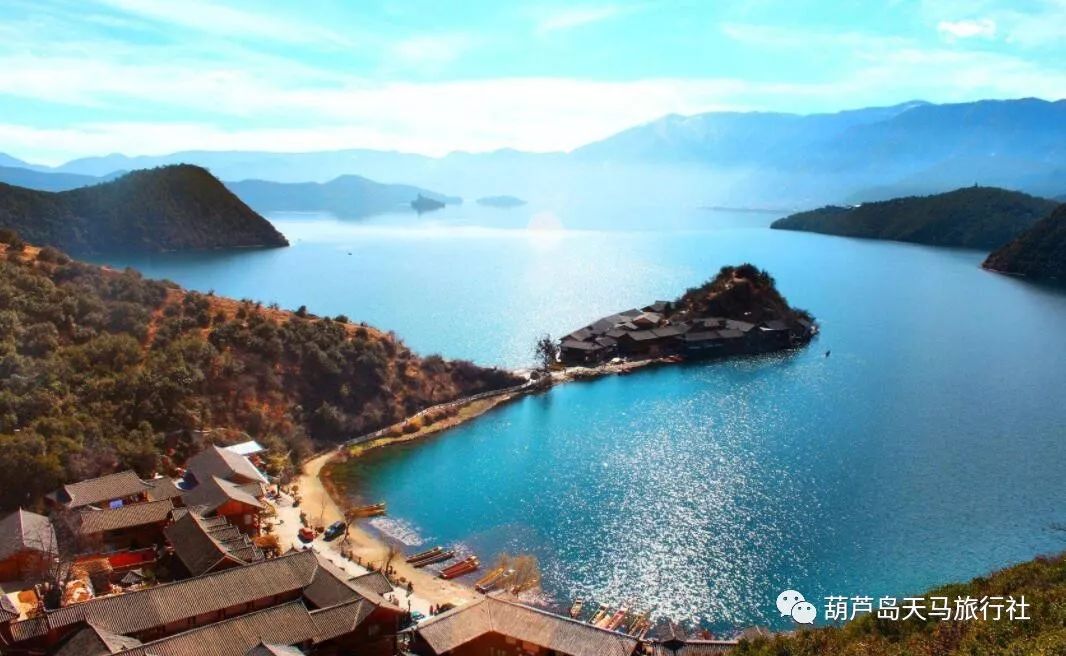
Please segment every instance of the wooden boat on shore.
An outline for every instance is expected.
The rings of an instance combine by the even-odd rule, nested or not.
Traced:
[[[580,615],[584,605],[584,600],[581,598],[576,598],[573,603],[570,609],[569,614],[572,619],[577,619]]]
[[[353,508],[348,512],[348,516],[352,518],[366,518],[378,516],[386,514],[387,510],[387,505],[383,502],[379,503],[366,505]]]
[[[610,617],[604,625],[603,628],[613,631],[617,629],[622,623],[628,613],[628,608],[623,606],[618,609],[614,615]]]
[[[413,563],[437,554],[443,551],[442,546],[436,546],[431,549],[417,553],[406,558],[405,561],[408,563]]]
[[[452,550],[446,550],[411,563],[414,567],[419,568],[432,564],[449,560],[455,556],[455,552]]]
[[[443,579],[453,579],[475,571],[479,568],[479,559],[475,556],[470,556],[465,559],[440,571],[439,577]]]
[[[609,609],[606,604],[600,604],[598,609],[588,621],[589,624],[595,625],[608,613]]]
[[[634,615],[626,630],[624,632],[632,636],[636,636],[647,621],[648,612],[642,612]]]
[[[514,574],[514,570],[501,566],[492,570],[476,582],[474,586],[477,591],[484,594],[494,589],[499,585],[508,579]]]

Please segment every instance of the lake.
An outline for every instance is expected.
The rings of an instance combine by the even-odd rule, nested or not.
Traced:
[[[460,428],[419,444],[378,451],[342,471],[360,499],[389,502],[390,517],[376,527],[410,545],[459,544],[491,563],[498,552],[531,552],[541,561],[546,596],[564,607],[575,597],[645,609],[721,631],[758,623],[784,629],[773,602],[783,588],[795,588],[816,601],[827,595],[907,595],[1066,547],[1064,534],[1050,527],[1066,520],[1062,463],[1066,458],[1066,367],[1066,294],[981,270],[982,253],[768,230],[769,216],[696,210],[575,208],[571,209],[457,207],[421,217],[405,214],[350,221],[322,215],[271,215],[293,244],[289,249],[134,258],[121,262],[196,289],[352,317],[398,333],[417,351],[513,367],[529,364],[537,335],[561,335],[605,314],[679,295],[726,265],[750,261],[770,271],[789,300],[817,316],[823,332],[809,348],[792,353],[671,367],[565,386],[512,403]]]

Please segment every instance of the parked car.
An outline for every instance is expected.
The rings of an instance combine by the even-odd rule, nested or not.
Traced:
[[[342,521],[336,521],[327,528],[324,533],[324,540],[329,541],[335,539],[344,533],[346,528],[346,523]]]
[[[298,537],[301,541],[305,543],[309,543],[314,540],[315,534],[313,530],[307,527],[299,528]]]

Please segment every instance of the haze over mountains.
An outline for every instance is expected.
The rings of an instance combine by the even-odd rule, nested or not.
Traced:
[[[54,168],[29,165],[34,170],[101,176],[117,171],[186,162],[206,167],[223,180],[257,179],[278,182],[328,182],[342,175],[355,174],[375,180],[401,183],[473,198],[505,190],[520,197],[556,201],[609,192],[623,202],[805,207],[831,203],[877,200],[903,195],[940,192],[974,184],[1005,187],[1047,197],[1062,194],[1066,183],[1066,101],[1021,99],[937,105],[921,102],[806,116],[775,113],[710,113],[691,116],[668,116],[566,153],[531,153],[507,150],[476,154],[458,152],[437,158],[413,154],[359,149],[300,153],[233,151],[189,151],[157,156],[111,155],[78,159]],[[0,165],[19,165],[15,161],[0,159]]]

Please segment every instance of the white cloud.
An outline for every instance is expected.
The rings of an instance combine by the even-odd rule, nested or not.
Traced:
[[[960,39],[979,38],[990,39],[996,37],[997,23],[993,19],[983,18],[984,19],[962,20],[952,21],[946,20],[940,21],[937,25],[937,29],[941,36],[951,42]]]
[[[541,34],[573,29],[608,20],[632,10],[616,5],[602,5],[598,6],[570,7],[561,9],[543,15],[536,21],[536,31]]]
[[[461,33],[437,34],[421,35],[398,40],[388,47],[393,59],[399,59],[404,64],[408,65],[437,67],[454,61],[474,47],[476,40],[472,35]]]
[[[101,0],[105,5],[117,10],[152,20],[199,31],[234,38],[257,39],[269,39],[286,43],[319,44],[338,46],[351,45],[351,40],[341,32],[298,20],[275,18],[264,12],[249,12],[230,7],[201,0],[182,0],[178,3],[167,0]]]

